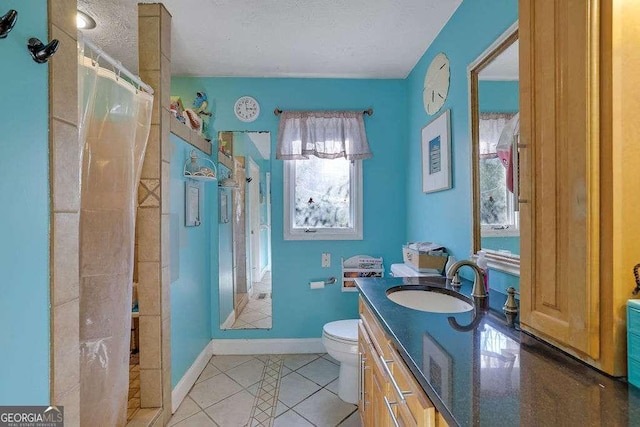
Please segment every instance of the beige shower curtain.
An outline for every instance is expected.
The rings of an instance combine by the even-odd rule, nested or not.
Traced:
[[[82,144],[80,239],[80,403],[81,425],[110,426],[122,426],[126,424],[134,240],[135,236],[136,194],[150,126],[153,96],[138,90],[112,71],[102,68],[91,59],[84,57],[83,46],[79,46],[79,72],[80,140]]]

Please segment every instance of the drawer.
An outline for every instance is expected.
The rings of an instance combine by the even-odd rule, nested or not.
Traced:
[[[405,403],[406,407],[414,421],[411,425],[424,426],[434,426],[436,422],[436,411],[434,406],[423,390],[413,375],[406,366],[399,354],[393,346],[389,343],[389,349],[392,363],[390,365],[393,377],[402,392],[405,393]],[[397,399],[397,391],[394,390]]]
[[[640,310],[634,308],[628,307],[628,331],[633,333],[640,334]]]
[[[636,387],[640,387],[640,361],[632,357],[628,357],[628,382]]]
[[[379,355],[380,355],[388,359],[390,357],[388,345],[389,341],[383,329],[377,321],[375,316],[364,301],[360,297],[360,303],[359,303],[361,319],[363,324],[371,339],[372,343]]]
[[[633,333],[628,333],[628,354],[630,358],[634,358],[640,361],[640,335]]]

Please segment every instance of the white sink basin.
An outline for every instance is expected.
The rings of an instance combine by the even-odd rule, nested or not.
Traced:
[[[421,311],[437,313],[461,313],[473,310],[473,306],[467,302],[453,296],[440,292],[425,290],[398,290],[392,292],[387,295],[389,299],[402,306]]]

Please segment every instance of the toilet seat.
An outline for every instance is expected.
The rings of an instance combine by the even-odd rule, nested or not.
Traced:
[[[329,339],[347,344],[355,344],[358,340],[358,319],[349,319],[347,320],[343,320],[331,322],[324,325],[323,330],[323,335]]]

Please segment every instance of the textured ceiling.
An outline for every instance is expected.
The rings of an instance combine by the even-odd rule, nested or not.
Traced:
[[[517,40],[505,50],[485,67],[480,72],[478,76],[479,80],[519,80],[519,43]]]
[[[172,51],[172,74],[189,76],[302,77],[394,78],[405,78],[462,0],[174,0],[162,1],[173,16]],[[78,0],[79,8],[94,17],[99,27],[84,34],[133,71],[137,70],[137,0]]]

